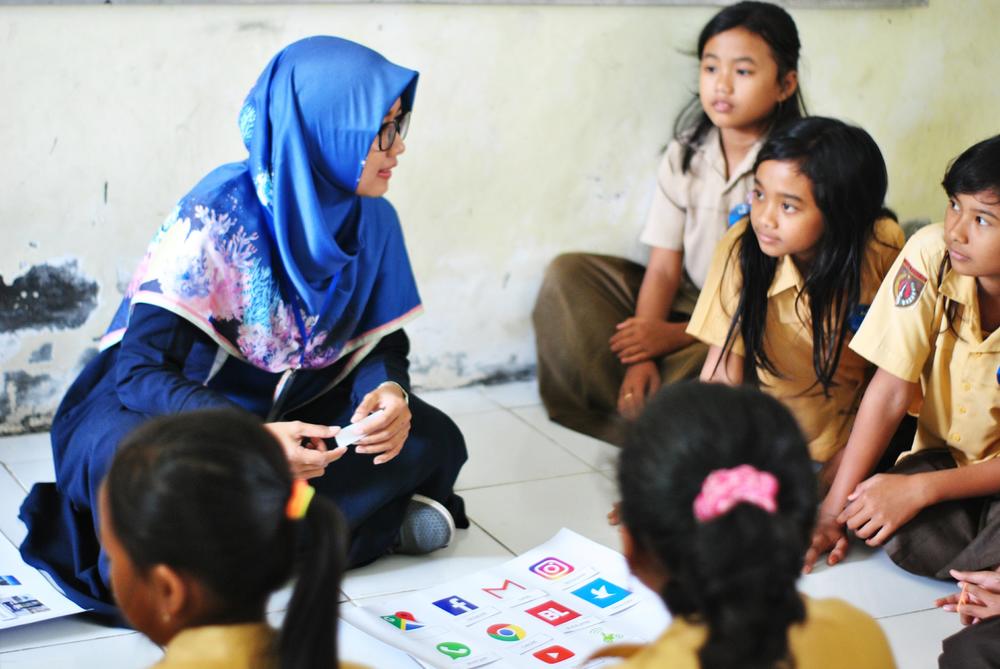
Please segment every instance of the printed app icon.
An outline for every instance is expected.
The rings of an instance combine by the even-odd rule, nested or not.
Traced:
[[[458,616],[473,611],[479,607],[457,596],[452,596],[433,602],[434,605],[454,616]]]
[[[516,625],[504,623],[498,623],[487,628],[487,633],[493,638],[502,641],[514,642],[522,640],[526,637],[526,633],[524,629]]]
[[[631,594],[631,591],[601,578],[597,578],[589,583],[577,589],[572,591],[572,594],[600,608],[605,608],[622,600],[626,597]]]
[[[412,631],[423,628],[425,626],[417,621],[412,613],[404,611],[399,611],[392,615],[381,616],[381,618],[390,624],[404,631]]]
[[[558,558],[548,557],[533,565],[529,568],[531,572],[550,580],[556,580],[565,576],[574,571],[574,567]]]
[[[527,590],[524,586],[504,578],[503,584],[498,587],[487,587],[481,588],[484,592],[498,599],[503,599],[513,592],[508,592],[512,587],[522,591]]]
[[[594,636],[604,644],[613,644],[621,641],[625,638],[624,634],[598,626],[589,630],[588,634]]]
[[[545,663],[550,665],[562,662],[575,656],[573,652],[559,645],[553,645],[535,652],[533,656]]]
[[[466,645],[456,642],[444,642],[437,644],[436,649],[441,653],[455,660],[471,655],[471,649]]]
[[[558,626],[579,617],[580,614],[554,601],[550,600],[532,608],[526,610],[527,613],[553,626]]]

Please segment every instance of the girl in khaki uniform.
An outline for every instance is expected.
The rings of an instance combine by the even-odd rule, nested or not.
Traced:
[[[233,410],[205,410],[156,418],[135,429],[120,445],[100,493],[101,540],[109,555],[111,588],[127,622],[166,649],[155,669],[334,669],[338,666],[336,629],[340,580],[346,564],[346,527],[333,501],[317,495],[303,479],[293,480],[281,446],[253,415]],[[273,630],[264,619],[269,596],[288,581],[297,566],[297,580],[281,630]]]
[[[754,383],[787,405],[806,434],[813,460],[825,464],[824,475],[829,481],[848,437],[856,408],[872,366],[845,346],[903,243],[903,232],[882,207],[887,185],[886,167],[876,143],[864,130],[827,118],[814,117],[797,120],[770,135],[757,158],[750,216],[732,228],[718,246],[706,283],[687,330],[711,347],[701,374],[702,380],[732,384]]]
[[[778,6],[763,2],[740,2],[720,10],[703,28],[696,47],[700,61],[699,94],[677,119],[673,140],[668,145],[657,175],[657,186],[640,241],[651,248],[647,268],[623,258],[587,253],[561,254],[549,265],[532,314],[537,343],[539,391],[551,419],[570,428],[618,445],[622,442],[626,421],[636,417],[647,399],[660,385],[696,376],[704,359],[705,347],[683,332],[703,282],[715,245],[746,205],[755,155],[771,129],[805,113],[796,75],[800,45],[796,26],[790,15]]]
[[[634,575],[662,597],[674,620],[661,637],[646,647],[614,647],[601,654],[626,658],[621,669],[772,669],[790,666],[812,669],[890,669],[895,666],[887,641],[876,621],[840,599],[811,599],[796,591],[803,555],[815,518],[816,486],[805,441],[791,414],[777,401],[753,389],[690,383],[671,386],[656,396],[629,433],[619,464],[623,549]]]
[[[838,476],[825,500],[807,564],[829,549],[828,564],[840,562],[847,550],[847,529],[873,546],[884,545],[891,558],[909,572],[949,579],[950,570],[992,569],[1000,565],[1000,434],[1000,135],[967,149],[949,168],[942,183],[949,198],[944,224],[924,228],[908,242],[884,282],[851,348],[879,367],[862,401]],[[917,433],[910,450],[889,473],[868,477],[889,436],[913,402],[920,399]]]

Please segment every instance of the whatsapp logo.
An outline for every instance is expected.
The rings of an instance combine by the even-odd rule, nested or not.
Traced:
[[[463,644],[455,642],[442,642],[437,645],[436,648],[439,652],[455,660],[462,658],[468,657],[472,652],[470,648]]]

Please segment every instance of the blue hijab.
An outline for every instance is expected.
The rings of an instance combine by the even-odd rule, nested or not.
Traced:
[[[393,64],[374,51],[345,39],[317,36],[291,44],[272,58],[248,96],[238,118],[249,159],[215,169],[178,203],[154,237],[105,336],[101,347],[118,344],[127,328],[132,305],[143,302],[167,309],[201,328],[226,351],[268,372],[325,367],[352,353],[346,374],[384,335],[399,328],[422,310],[396,212],[386,200],[355,195],[366,158],[386,114],[399,97],[404,113],[412,108],[418,73]]]

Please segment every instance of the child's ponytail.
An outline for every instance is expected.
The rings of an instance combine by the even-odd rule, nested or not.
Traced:
[[[336,622],[338,613],[341,576],[346,566],[346,530],[340,512],[330,500],[317,496],[310,502],[303,518],[298,521],[308,543],[308,549],[301,557],[297,572],[297,580],[278,639],[279,669],[329,669],[336,666],[337,650]]]
[[[639,551],[662,569],[666,581],[661,595],[673,615],[707,626],[707,640],[698,653],[703,669],[770,669],[793,666],[787,639],[790,626],[805,619],[805,607],[795,587],[809,541],[816,509],[816,486],[805,441],[790,413],[776,400],[748,387],[734,388],[716,384],[683,383],[669,386],[656,395],[630,430],[619,461],[618,479],[622,497],[621,518]]]
[[[741,505],[716,520],[703,524],[694,534],[695,581],[698,585],[699,607],[709,631],[706,643],[699,651],[702,669],[719,669],[740,667],[744,669],[771,669],[789,657],[788,627],[805,620],[805,608],[795,586],[802,564],[801,530],[796,521],[749,505]]]

